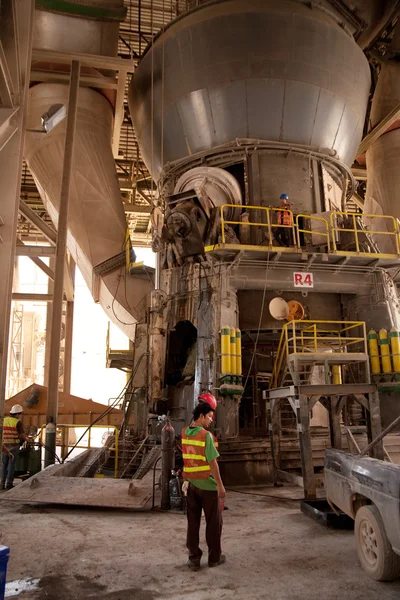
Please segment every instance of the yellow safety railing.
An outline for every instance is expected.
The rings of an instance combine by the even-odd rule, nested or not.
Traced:
[[[354,237],[355,246],[357,254],[370,254],[372,253],[361,251],[360,253],[360,246],[359,235],[362,234],[369,233],[374,236],[381,235],[389,236],[393,239],[396,250],[396,254],[400,253],[398,221],[393,216],[381,215],[363,214],[362,217],[374,220],[384,220],[388,225],[391,230],[382,231],[373,229],[374,230],[362,230],[357,227],[357,219],[360,215],[356,213],[351,213],[335,211],[330,214],[330,227],[332,234],[332,242],[334,251],[338,252],[336,241],[336,232],[340,233],[344,231],[351,232]],[[352,227],[344,227],[338,226],[338,218],[342,217],[352,220]],[[345,251],[347,254],[352,252]]]
[[[270,383],[271,388],[278,387],[281,372],[289,355],[298,354],[307,354],[330,350],[329,356],[340,353],[348,353],[349,347],[356,345],[363,346],[361,352],[367,353],[367,338],[365,321],[320,321],[294,320],[283,325]],[[362,328],[362,335],[355,335],[358,328]]]
[[[299,249],[301,246],[300,233],[307,234],[313,236],[322,236],[329,252],[331,251],[330,235],[328,222],[325,218],[312,215],[302,214],[297,214],[296,219],[295,226],[297,234],[297,245]],[[305,221],[309,220],[311,226],[314,222],[316,226],[314,229],[306,229],[304,223],[300,227],[300,219],[304,219],[302,220]],[[321,225],[323,229],[322,229],[316,225]]]
[[[292,210],[287,209],[249,205],[244,206],[245,210],[252,210],[261,211],[261,214],[264,218],[264,222],[256,221],[247,221],[245,222],[228,220],[224,218],[224,209],[229,208],[238,209],[238,205],[225,204],[220,207],[221,233],[221,240],[224,245],[226,243],[225,230],[225,225],[231,225],[254,226],[267,228],[268,241],[268,245],[272,247],[273,245],[273,233],[274,229],[281,228],[289,229],[292,234],[293,246],[296,242],[296,235]],[[283,225],[273,222],[273,217],[274,213],[282,212],[283,211],[289,213],[293,224],[291,225]]]
[[[326,246],[328,253],[365,256],[371,256],[391,257],[400,256],[400,231],[398,221],[392,216],[366,214],[362,216],[372,219],[383,219],[389,224],[387,231],[359,229],[357,219],[361,216],[357,213],[342,212],[336,211],[331,213],[329,221],[323,217],[303,213],[294,216],[292,211],[284,208],[266,207],[252,205],[240,207],[232,204],[225,204],[219,207],[220,214],[221,234],[220,240],[222,245],[231,247],[236,245],[230,243],[226,244],[226,238],[225,225],[258,228],[266,229],[265,238],[262,243],[251,246],[240,244],[241,249],[276,250],[278,243],[274,241],[276,228],[290,229],[291,237],[289,248],[301,251],[306,244],[302,243],[302,237],[311,236],[311,239],[322,238],[321,245]],[[394,242],[395,254],[385,254],[380,252],[363,250],[360,243],[360,236],[368,234],[378,236],[383,235],[391,237]],[[257,220],[250,221],[228,220],[223,216],[227,209],[241,209],[243,207],[246,211],[257,211]],[[349,232],[354,242],[355,251],[339,250],[338,240],[343,232]],[[284,225],[274,222],[278,220],[277,213],[284,211],[290,214],[292,225]],[[351,221],[352,226],[340,226],[339,220],[344,218]],[[206,251],[218,250],[218,244],[206,247]],[[288,251],[283,247],[279,247],[281,251]]]
[[[103,446],[92,446],[91,431],[93,428],[107,430],[114,430],[114,435],[115,443],[114,447],[108,447],[109,450],[115,452],[114,472],[114,478],[118,478],[118,457],[119,449],[118,438],[119,432],[117,426],[105,425],[93,425],[89,427],[87,434],[87,445],[75,445],[75,443],[69,441],[69,435],[66,435],[69,429],[87,429],[89,425],[65,424],[57,424],[57,434],[60,429],[61,431],[61,443],[56,443],[57,446],[61,447],[61,455],[65,457],[65,450],[73,447],[78,449],[99,448]],[[39,436],[40,441],[44,444],[44,434],[46,425],[41,425]]]

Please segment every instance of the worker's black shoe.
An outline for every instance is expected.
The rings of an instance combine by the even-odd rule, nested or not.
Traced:
[[[9,490],[15,487],[14,486],[11,482],[11,484],[6,484],[5,489],[8,490]]]
[[[199,570],[201,566],[200,559],[189,559],[187,564],[190,569],[194,571],[195,571]]]
[[[224,564],[226,561],[226,556],[222,554],[219,560],[220,561],[214,562],[209,562],[208,564],[210,568],[211,568]]]

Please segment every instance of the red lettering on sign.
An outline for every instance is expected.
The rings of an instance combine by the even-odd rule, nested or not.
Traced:
[[[294,276],[294,283],[297,284],[302,285],[303,281],[302,280],[302,274],[300,273],[295,273]]]
[[[311,277],[310,273],[309,275],[308,273],[305,278],[304,283],[305,284],[312,286],[313,284]]]

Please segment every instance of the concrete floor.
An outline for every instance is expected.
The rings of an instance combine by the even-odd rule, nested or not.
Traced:
[[[260,494],[278,494],[287,498],[278,498],[229,492],[226,503],[230,509],[224,512],[224,529],[223,546],[229,562],[213,570],[205,566],[196,574],[186,568],[185,533],[185,516],[177,513],[125,512],[110,512],[57,507],[8,504],[3,493],[0,504],[0,543],[11,546],[7,582],[28,578],[39,578],[37,589],[12,596],[24,600],[159,600],[254,600],[258,599],[289,600],[387,600],[400,598],[400,580],[393,583],[375,583],[366,576],[357,562],[352,531],[328,530],[300,513],[298,502],[290,498],[300,497],[298,488],[258,488],[251,491]]]

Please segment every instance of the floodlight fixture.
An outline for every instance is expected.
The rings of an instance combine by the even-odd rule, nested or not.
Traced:
[[[48,111],[41,116],[41,121],[44,132],[48,133],[64,120],[67,114],[67,105],[63,104],[53,104],[48,110]]]

